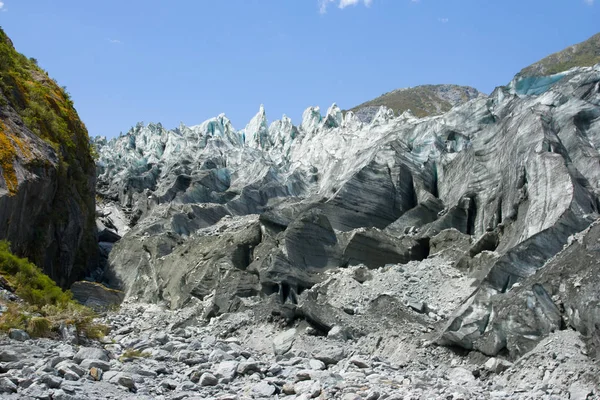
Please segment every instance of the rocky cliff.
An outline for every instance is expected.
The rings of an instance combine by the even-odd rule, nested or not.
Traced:
[[[95,168],[87,131],[77,114],[66,90],[62,88],[39,67],[34,59],[29,59],[17,52],[4,32],[0,29],[0,239],[10,240],[14,253],[27,257],[63,287],[67,287],[75,280],[82,277],[97,261],[97,242],[95,238]]]

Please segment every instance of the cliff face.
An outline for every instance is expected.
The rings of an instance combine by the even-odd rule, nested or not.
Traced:
[[[77,114],[67,92],[62,88],[39,67],[34,59],[29,59],[16,51],[7,35],[0,28],[0,239],[10,240],[14,254],[27,257],[64,288],[82,276],[97,259],[97,247],[95,237],[95,168],[87,131]]]

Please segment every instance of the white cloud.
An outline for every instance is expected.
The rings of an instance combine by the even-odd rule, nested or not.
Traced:
[[[594,0],[584,0],[585,3],[591,6],[594,4]]]
[[[332,3],[336,3],[339,1],[338,6],[341,10],[349,6],[354,6],[362,2],[367,8],[372,4],[373,0],[323,0],[319,0],[318,5],[319,3],[319,12],[324,15],[327,11],[327,7]]]
[[[107,40],[111,43],[117,44],[121,44],[122,42],[120,40],[116,39],[109,39]]]
[[[449,22],[449,18],[438,18],[438,21],[442,23],[447,23]]]
[[[2,10],[5,4],[3,3],[5,2],[0,1],[0,10]]]

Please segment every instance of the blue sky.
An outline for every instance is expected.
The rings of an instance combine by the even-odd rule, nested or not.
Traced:
[[[38,60],[40,65],[69,90],[81,117],[92,135],[115,136],[139,122],[161,122],[167,127],[197,124],[224,111],[238,129],[243,128],[263,103],[271,121],[285,113],[298,123],[305,107],[318,104],[324,112],[334,101],[346,109],[393,89],[431,83],[453,83],[473,86],[488,93],[496,86],[507,83],[521,68],[553,52],[586,39],[600,30],[600,1],[586,0],[312,0],[117,0],[0,0],[0,23],[19,51]]]

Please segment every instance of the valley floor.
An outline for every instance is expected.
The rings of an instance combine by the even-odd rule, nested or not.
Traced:
[[[207,321],[198,318],[200,305],[173,311],[159,305],[126,302],[119,311],[108,313],[102,321],[111,326],[111,333],[100,342],[72,343],[47,339],[20,341],[4,338],[0,341],[0,398],[13,399],[244,399],[269,398],[292,399],[357,399],[591,399],[600,396],[597,385],[600,366],[586,354],[586,346],[577,332],[570,330],[557,331],[543,340],[531,351],[512,363],[498,358],[489,358],[480,353],[455,350],[433,344],[434,322],[443,320],[456,305],[450,302],[469,295],[472,282],[442,259],[433,259],[402,265],[391,265],[367,272],[366,280],[355,278],[365,273],[357,267],[333,271],[327,280],[313,289],[328,297],[338,307],[343,307],[358,315],[368,312],[368,305],[381,296],[397,297],[409,293],[412,297],[404,299],[414,315],[404,316],[405,322],[397,325],[392,312],[380,315],[366,335],[352,339],[341,329],[332,329],[327,337],[321,336],[302,319],[290,324],[278,316],[261,314],[248,298],[247,311],[225,314]],[[430,310],[427,315],[422,313],[424,307]]]

